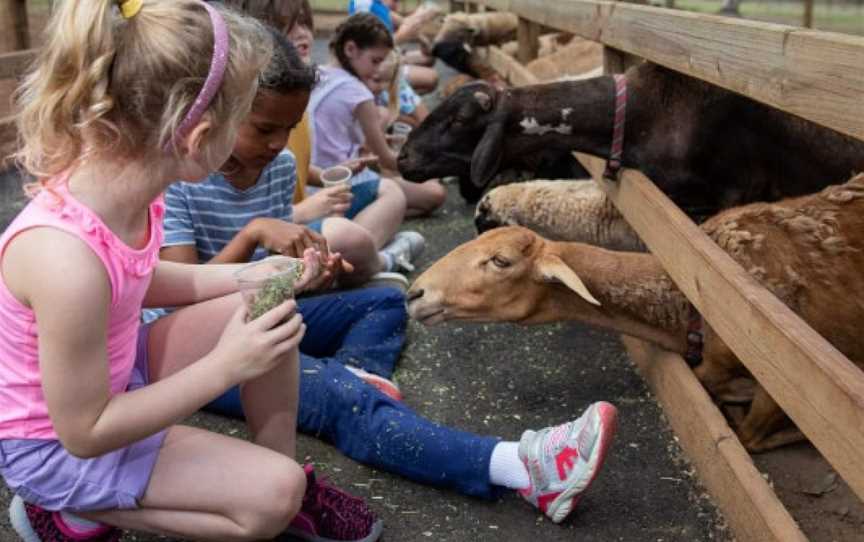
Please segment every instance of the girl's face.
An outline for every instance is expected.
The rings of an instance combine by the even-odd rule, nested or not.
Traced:
[[[363,81],[370,90],[371,90],[373,94],[377,95],[389,88],[391,82],[395,76],[394,71],[397,65],[393,62],[388,60],[381,63],[373,76]]]
[[[388,56],[392,49],[385,46],[377,46],[361,49],[352,41],[348,41],[345,45],[345,52],[347,57],[356,76],[360,79],[364,81],[368,80],[374,77],[380,65]]]
[[[312,46],[314,39],[312,30],[307,26],[297,23],[290,29],[286,35],[287,39],[292,42],[297,50],[300,57],[307,65],[311,64]]]
[[[252,110],[240,126],[231,157],[244,167],[253,170],[261,170],[269,163],[285,148],[291,131],[301,120],[311,94],[307,91],[296,91],[286,94],[263,90],[255,98]]]

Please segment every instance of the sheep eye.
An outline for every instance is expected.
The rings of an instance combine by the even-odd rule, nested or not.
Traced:
[[[500,255],[497,255],[492,257],[491,261],[496,267],[501,268],[506,268],[511,266],[511,262]]]

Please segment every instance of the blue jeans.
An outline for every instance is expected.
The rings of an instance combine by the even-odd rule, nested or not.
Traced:
[[[361,463],[402,476],[421,483],[452,489],[468,495],[493,499],[502,491],[489,483],[489,464],[492,450],[500,439],[479,436],[438,425],[420,416],[400,402],[393,400],[345,369],[344,364],[354,364],[370,372],[389,378],[402,349],[407,315],[402,292],[391,288],[370,288],[297,300],[299,309],[308,328],[300,347],[300,384],[298,430],[331,443],[345,455]],[[239,389],[235,387],[209,405],[209,410],[236,417],[243,417]]]

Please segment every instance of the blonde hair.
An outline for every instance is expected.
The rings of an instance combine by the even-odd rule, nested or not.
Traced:
[[[16,92],[17,125],[21,142],[16,159],[37,178],[53,176],[74,164],[82,155],[110,153],[119,158],[139,158],[164,149],[195,100],[209,71],[214,45],[213,29],[208,12],[200,0],[144,0],[142,8],[133,18],[123,19],[116,7],[118,0],[65,0],[56,9],[46,29],[45,42],[33,66]],[[255,94],[258,74],[269,61],[272,41],[258,22],[219,7],[229,31],[228,61],[223,82],[207,111],[214,125],[213,138],[223,137],[237,126],[250,109]]]
[[[380,69],[391,68],[387,89],[388,95],[388,102],[387,107],[394,119],[399,115],[400,109],[399,96],[402,65],[401,60],[401,54],[398,48],[394,48],[380,65]]]

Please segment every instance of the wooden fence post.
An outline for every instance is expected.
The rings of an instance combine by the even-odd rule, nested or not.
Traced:
[[[0,52],[5,52],[26,49],[30,47],[26,0],[0,0]]]
[[[814,0],[804,0],[804,6],[803,21],[802,25],[807,28],[813,28],[813,20]]]
[[[517,32],[518,47],[517,58],[521,64],[525,64],[537,58],[539,49],[539,39],[541,28],[539,24],[519,17]]]
[[[642,58],[611,47],[603,46],[603,73],[607,74],[624,73],[630,67],[640,62]]]

